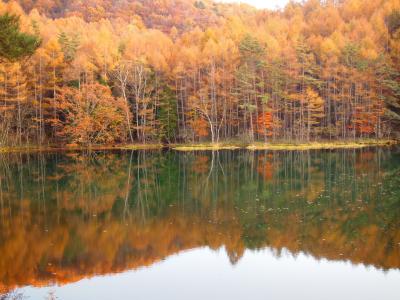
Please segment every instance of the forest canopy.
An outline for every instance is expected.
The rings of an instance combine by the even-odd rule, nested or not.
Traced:
[[[114,0],[66,1],[21,0],[0,2],[0,23],[9,22],[10,26],[0,26],[0,145],[35,145],[81,145],[127,143],[220,141],[236,139],[244,141],[289,141],[342,140],[372,138],[381,139],[400,135],[400,2],[396,0],[309,0],[302,3],[290,2],[284,9],[277,11],[259,10],[247,5],[217,3],[210,0],[195,0],[119,1]]]

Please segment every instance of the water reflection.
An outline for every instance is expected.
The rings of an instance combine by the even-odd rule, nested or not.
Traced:
[[[246,250],[242,258],[236,265],[232,266],[223,250],[217,251],[202,248],[182,252],[171,256],[166,260],[155,264],[150,268],[142,268],[132,271],[106,276],[100,276],[61,286],[54,286],[42,288],[25,288],[19,291],[30,296],[30,299],[46,299],[50,293],[64,300],[86,300],[90,299],[103,300],[115,299],[166,300],[188,299],[195,300],[219,300],[223,299],[236,300],[250,299],[254,300],[279,299],[335,300],[339,299],[368,300],[384,299],[389,300],[398,300],[398,284],[400,280],[400,271],[390,270],[383,273],[373,268],[367,268],[361,265],[354,266],[346,262],[322,260],[318,261],[307,255],[299,254],[294,257],[286,251],[282,251],[279,258],[271,250]]]
[[[151,265],[184,250],[206,247],[216,250],[224,247],[232,265],[238,263],[246,249],[257,250],[269,247],[277,257],[285,249],[295,255],[302,253],[321,259],[350,262],[387,270],[400,268],[400,156],[389,149],[362,149],[352,150],[297,152],[256,152],[240,151],[183,153],[169,152],[110,152],[54,154],[9,154],[0,156],[0,291],[4,292],[27,285],[43,286],[55,283],[64,284],[97,275],[121,272]]]

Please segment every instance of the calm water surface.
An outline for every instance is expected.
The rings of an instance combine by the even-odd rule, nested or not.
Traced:
[[[290,152],[260,152],[236,151],[181,153],[169,151],[26,154],[9,154],[0,156],[0,294],[10,294],[6,298],[78,300],[99,299],[317,299],[385,299],[400,299],[400,149],[372,149]]]

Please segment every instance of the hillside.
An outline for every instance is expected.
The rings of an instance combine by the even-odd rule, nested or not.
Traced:
[[[229,15],[248,14],[255,9],[248,7],[236,5],[218,3],[208,0],[201,1],[191,0],[157,0],[153,1],[141,0],[134,1],[124,0],[97,0],[81,1],[77,0],[67,1],[43,1],[39,0],[29,1],[22,0],[18,2],[26,13],[35,10],[44,15],[51,18],[56,18],[76,16],[83,19],[88,22],[96,22],[102,19],[121,19],[128,22],[135,18],[139,17],[143,22],[147,28],[158,29],[168,33],[174,27],[181,31],[186,31],[192,29],[197,26],[204,28],[221,24],[222,19]]]

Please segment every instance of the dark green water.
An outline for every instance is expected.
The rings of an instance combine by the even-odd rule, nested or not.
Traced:
[[[234,151],[181,153],[175,152],[118,152],[23,154],[9,154],[0,156],[0,294],[15,291],[14,296],[22,294],[29,299],[43,299],[51,294],[61,299],[245,299],[250,295],[252,299],[332,299],[339,297],[349,299],[399,299],[400,269],[400,155],[398,149],[373,148],[354,150],[287,152],[264,152]],[[320,286],[310,291],[306,282]],[[201,286],[187,287],[201,281]]]

